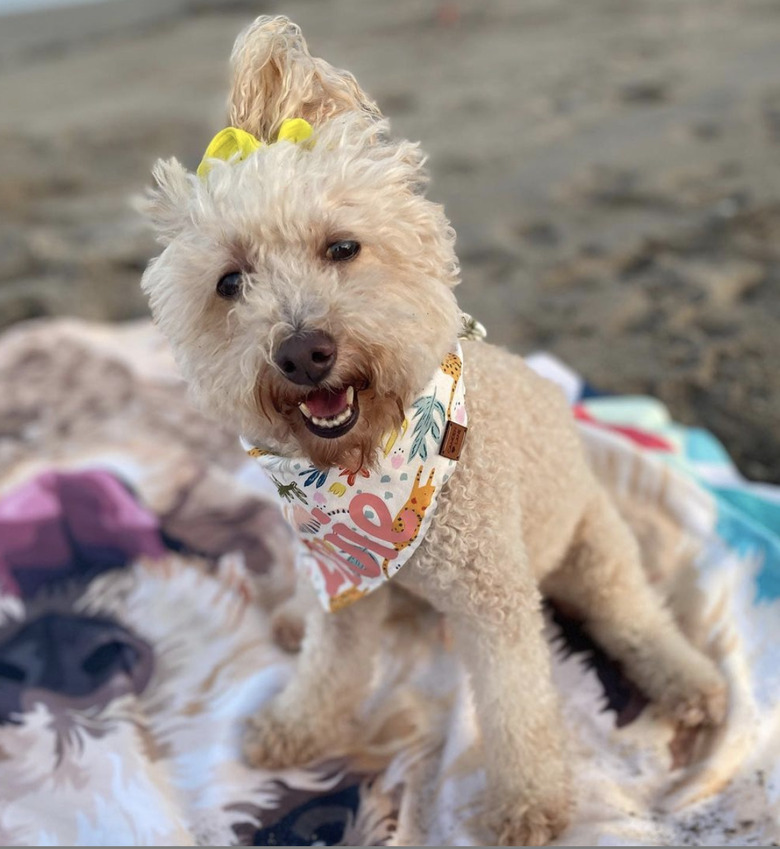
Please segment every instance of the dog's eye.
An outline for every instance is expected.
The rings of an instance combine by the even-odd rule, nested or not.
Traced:
[[[216,287],[216,291],[219,296],[226,299],[234,299],[240,294],[242,287],[242,274],[239,272],[232,272],[223,276],[218,282]]]
[[[328,245],[326,251],[326,257],[333,262],[342,262],[352,260],[359,254],[361,247],[359,242],[352,240],[341,240]]]

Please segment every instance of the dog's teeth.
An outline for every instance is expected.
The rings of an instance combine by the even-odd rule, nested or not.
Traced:
[[[349,405],[340,413],[332,417],[324,418],[316,417],[312,416],[310,411],[305,406],[305,404],[301,404],[300,407],[304,413],[311,421],[315,426],[326,429],[336,428],[347,422],[352,416],[354,412],[354,407]]]
[[[312,419],[312,413],[303,401],[299,405],[300,410],[307,419]]]
[[[346,399],[349,408],[352,404],[354,399],[354,386],[348,386],[346,393]]]

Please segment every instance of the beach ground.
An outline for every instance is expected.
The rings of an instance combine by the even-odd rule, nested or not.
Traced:
[[[229,50],[236,34],[256,13],[283,12],[301,24],[314,52],[352,71],[390,117],[396,132],[421,141],[430,156],[433,196],[444,203],[457,230],[463,270],[460,303],[488,327],[491,340],[521,352],[549,349],[607,392],[653,394],[668,403],[677,419],[714,430],[749,477],[780,482],[780,6],[770,0],[498,0],[489,3],[346,0],[214,3],[170,0],[145,6],[95,6],[65,24],[52,13],[0,25],[0,328],[34,316],[69,314],[114,321],[146,314],[138,278],[156,247],[127,201],[146,186],[155,157],[174,155],[194,168],[213,133],[222,126]]]

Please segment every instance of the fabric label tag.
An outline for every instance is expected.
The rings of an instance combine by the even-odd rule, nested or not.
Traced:
[[[441,456],[453,460],[459,460],[465,440],[467,431],[467,427],[452,421],[448,421],[445,429],[444,436],[439,452]]]

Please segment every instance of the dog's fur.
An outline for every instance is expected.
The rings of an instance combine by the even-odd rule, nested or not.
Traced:
[[[352,76],[311,57],[297,27],[283,18],[260,18],[241,35],[234,50],[230,122],[271,143],[285,118],[304,117],[315,127],[314,144],[274,143],[242,162],[216,163],[205,179],[196,178],[174,160],[158,164],[145,209],[166,248],[150,265],[142,281],[157,322],[172,344],[181,368],[208,412],[238,426],[246,437],[283,454],[305,455],[320,467],[370,465],[380,440],[430,378],[457,335],[460,316],[452,290],[459,278],[453,232],[440,207],[425,199],[423,157],[415,144],[390,139],[386,121]],[[544,843],[566,826],[571,801],[561,724],[542,631],[541,592],[580,611],[593,635],[622,663],[630,676],[677,721],[692,726],[721,722],[725,711],[726,689],[717,668],[686,641],[644,575],[636,542],[588,468],[565,400],[553,385],[533,374],[519,358],[483,342],[463,344],[469,418],[468,441],[456,472],[441,496],[434,522],[419,550],[394,580],[446,613],[471,678],[484,741],[490,820],[503,844]],[[253,720],[245,735],[245,755],[252,764],[278,767],[311,760],[353,733],[357,710],[369,686],[374,651],[373,625],[386,609],[388,592],[381,589],[338,614],[311,614],[295,679]],[[346,436],[326,440],[307,431],[297,407],[309,389],[290,383],[272,362],[279,341],[300,329],[323,329],[338,342],[338,357],[327,385],[360,384],[360,422]],[[358,239],[363,252],[351,263],[328,264],[324,246],[338,238]],[[245,288],[240,300],[228,304],[214,293],[218,278],[232,270],[244,271]]]

